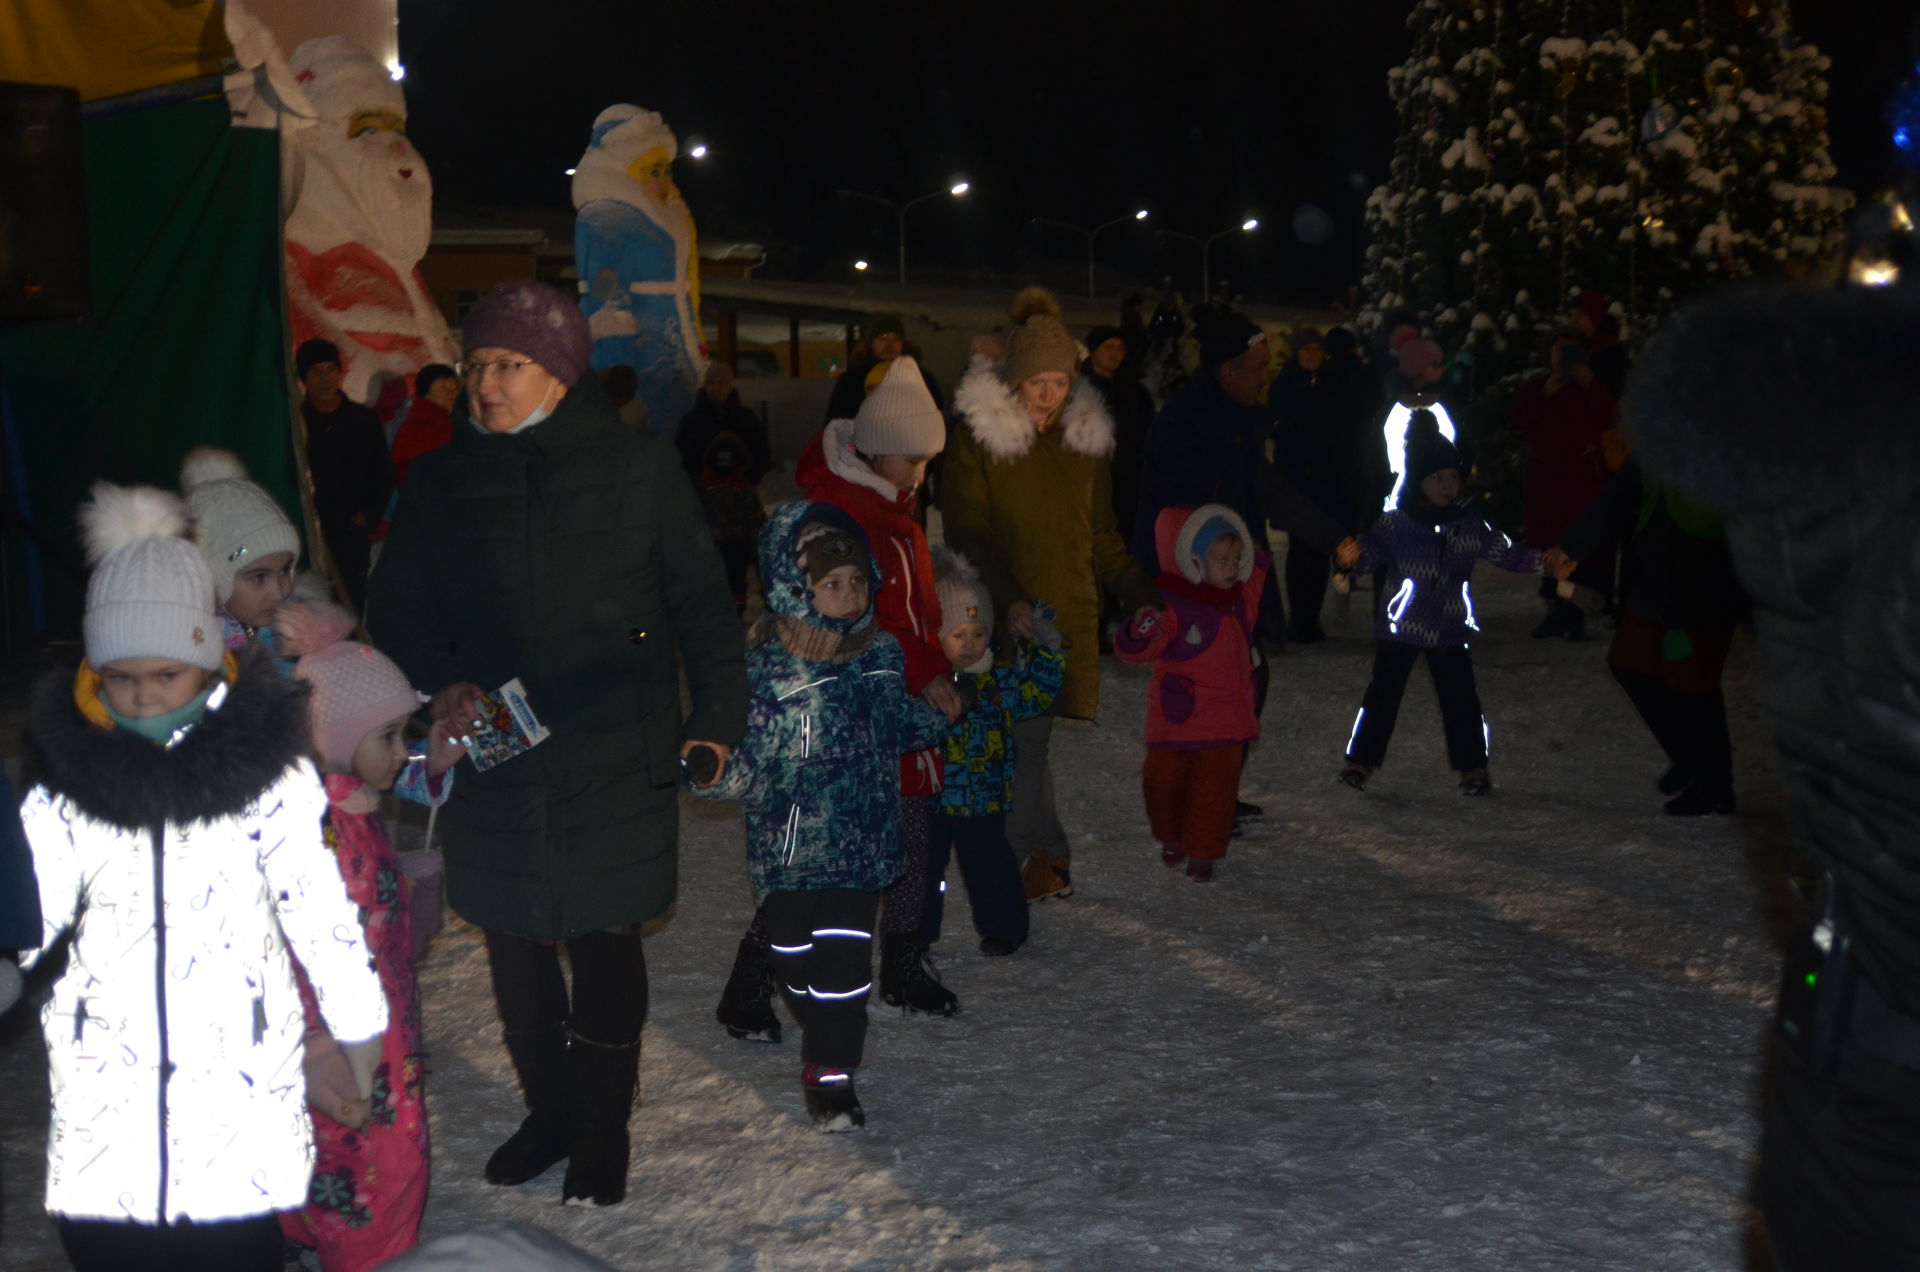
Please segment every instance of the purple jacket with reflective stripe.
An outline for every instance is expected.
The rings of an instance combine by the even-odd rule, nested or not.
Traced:
[[[1428,648],[1468,645],[1478,628],[1470,592],[1470,580],[1475,564],[1482,559],[1513,573],[1538,573],[1543,553],[1519,546],[1471,510],[1436,526],[1397,510],[1384,514],[1362,539],[1362,555],[1353,572],[1360,575],[1387,566],[1384,604],[1376,606],[1375,637]]]

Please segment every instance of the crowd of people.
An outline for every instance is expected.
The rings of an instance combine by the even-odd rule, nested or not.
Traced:
[[[72,963],[45,1013],[55,1080],[47,1199],[75,1266],[279,1267],[283,1239],[316,1249],[325,1269],[369,1268],[416,1243],[429,1168],[413,892],[377,812],[383,791],[437,808],[449,905],[483,933],[501,1028],[526,1117],[478,1170],[497,1186],[524,1185],[564,1163],[561,1200],[594,1207],[622,1202],[649,991],[643,929],[674,905],[679,795],[741,802],[754,911],[720,993],[717,1021],[743,1041],[780,1042],[779,998],[800,1033],[800,1100],[822,1131],[865,1124],[857,1087],[877,957],[882,1002],[935,1017],[962,1009],[929,957],[943,930],[946,867],[957,864],[982,955],[1013,956],[1028,939],[1030,904],[1073,895],[1072,817],[1052,778],[1057,722],[1098,716],[1102,650],[1151,667],[1141,762],[1142,842],[1194,883],[1216,886],[1232,838],[1262,811],[1239,796],[1279,651],[1321,640],[1328,587],[1371,589],[1375,664],[1332,778],[1364,791],[1381,771],[1410,673],[1425,655],[1462,794],[1493,792],[1473,662],[1475,565],[1539,574],[1548,610],[1534,636],[1571,639],[1608,614],[1611,669],[1671,762],[1658,782],[1674,815],[1730,813],[1735,799],[1720,672],[1745,604],[1716,515],[1616,444],[1624,362],[1600,297],[1582,293],[1508,420],[1528,449],[1523,547],[1474,504],[1472,446],[1447,408],[1446,354],[1410,322],[1387,330],[1370,360],[1351,330],[1293,329],[1285,345],[1231,307],[1071,333],[1052,295],[1027,288],[945,398],[891,314],[878,317],[794,471],[805,497],[767,512],[756,489],[774,462],[765,429],[718,362],[671,438],[627,417],[633,385],[591,372],[588,322],[572,299],[531,281],[494,290],[466,316],[460,365],[426,367],[390,446],[376,418],[340,395],[339,353],[318,340],[298,350],[315,506],[345,607],[294,586],[302,544],[294,522],[230,455],[196,452],[184,462],[179,493],[99,485],[84,512],[92,561],[82,665],[34,698],[35,783],[21,804],[26,843],[0,866],[37,875],[38,914],[1,913],[0,943],[39,952],[70,936]],[[503,687],[517,682],[548,732],[504,763],[456,767]],[[929,543],[922,504],[934,469],[944,541]],[[748,631],[750,566],[763,604]]]

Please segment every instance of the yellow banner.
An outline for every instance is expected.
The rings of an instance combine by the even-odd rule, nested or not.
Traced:
[[[0,0],[0,80],[78,87],[83,102],[221,73],[233,50],[224,30],[222,9],[212,0]]]

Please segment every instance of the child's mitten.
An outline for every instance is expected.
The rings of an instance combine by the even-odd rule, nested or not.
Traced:
[[[1057,624],[1057,613],[1054,608],[1042,601],[1036,599],[1033,603],[1031,625],[1035,642],[1056,653],[1064,647],[1064,639]]]

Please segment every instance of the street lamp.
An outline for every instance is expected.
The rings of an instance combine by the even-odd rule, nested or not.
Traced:
[[[709,153],[709,148],[704,142],[696,140],[690,147],[687,153],[693,159],[697,160],[704,159]]]
[[[1128,215],[1116,218],[1092,227],[1087,227],[1046,217],[1033,217],[1032,224],[1045,225],[1076,231],[1086,238],[1088,279],[1087,293],[1090,298],[1096,294],[1094,240],[1100,232],[1127,221],[1144,221],[1151,215],[1147,209],[1140,209]]]
[[[898,281],[903,284],[907,281],[905,226],[906,213],[919,204],[944,196],[960,197],[970,192],[970,181],[957,177],[947,188],[929,193],[900,204],[871,193],[844,189],[837,191],[840,197],[862,199],[879,204],[895,214],[897,221],[898,266]]]
[[[853,269],[859,272],[863,272],[869,269],[869,262],[864,259],[858,259],[853,262]]]
[[[1249,216],[1237,226],[1221,230],[1205,237],[1171,230],[1159,230],[1161,236],[1180,239],[1198,244],[1202,247],[1202,263],[1203,277],[1202,300],[1210,299],[1210,276],[1209,259],[1211,246],[1216,240],[1236,232],[1252,232],[1260,228],[1257,217]]]

